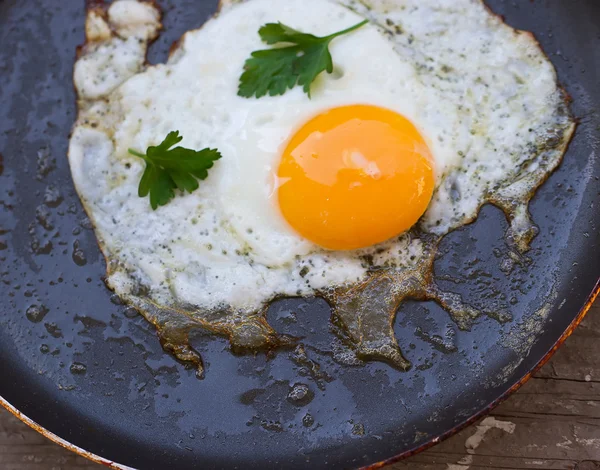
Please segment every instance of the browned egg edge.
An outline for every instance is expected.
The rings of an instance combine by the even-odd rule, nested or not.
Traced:
[[[403,371],[409,370],[411,365],[398,346],[393,327],[399,307],[405,300],[432,301],[440,304],[460,330],[470,330],[475,319],[484,315],[503,323],[511,320],[511,314],[505,311],[476,309],[464,302],[459,294],[442,291],[434,282],[433,265],[439,244],[443,237],[421,232],[417,224],[408,234],[422,241],[424,254],[413,269],[398,268],[373,270],[365,281],[358,284],[333,288],[316,293],[331,306],[331,330],[359,361],[377,360],[386,362]],[[316,363],[309,358],[299,338],[277,333],[267,322],[266,314],[269,304],[278,298],[271,299],[261,310],[251,314],[237,312],[229,308],[213,311],[203,311],[191,306],[181,305],[166,307],[148,300],[144,286],[140,286],[136,294],[121,296],[124,302],[135,309],[154,325],[163,349],[194,369],[199,379],[205,375],[202,357],[190,344],[189,336],[192,331],[202,329],[227,338],[235,354],[262,351],[270,352],[282,348],[295,348],[291,358],[299,365],[307,368],[317,385],[328,379]],[[509,194],[501,189],[485,197],[479,208],[488,203],[500,208],[504,213],[510,225],[505,237],[509,248],[501,269],[508,273],[515,264],[523,263],[525,254],[538,231],[529,214],[528,206],[537,190],[560,164],[574,133],[576,125],[568,106],[570,98],[562,88],[564,108],[560,111],[569,117],[567,125],[555,131],[539,149],[534,160],[541,160],[537,169],[519,179],[521,186],[517,194]],[[107,266],[107,276],[124,269],[116,260],[111,259],[103,241],[97,238]],[[87,2],[87,11],[106,16],[107,5],[101,0]],[[247,0],[220,0],[217,16],[223,7]],[[170,56],[176,52],[187,32],[170,48]],[[514,223],[518,214],[525,216],[527,223],[519,225]],[[78,50],[78,56],[84,52],[89,42],[87,37],[85,42]],[[84,202],[84,208],[89,217],[91,213]],[[531,32],[517,31],[533,36]],[[475,217],[464,224],[474,222]],[[543,159],[545,155],[555,157]]]

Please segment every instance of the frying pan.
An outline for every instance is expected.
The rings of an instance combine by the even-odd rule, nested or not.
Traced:
[[[545,360],[579,322],[598,291],[600,268],[600,161],[596,155],[600,131],[600,3],[594,0],[534,1],[488,0],[489,7],[517,28],[533,31],[556,67],[562,84],[571,96],[573,113],[581,120],[561,168],[543,185],[531,204],[531,212],[540,229],[527,258],[508,275],[501,271],[498,254],[507,251],[503,235],[508,226],[501,210],[485,205],[476,222],[446,236],[435,264],[435,277],[442,288],[459,293],[477,307],[507,305],[514,320],[503,325],[484,317],[469,331],[458,331],[438,305],[412,301],[402,305],[394,327],[400,344],[415,367],[402,373],[383,363],[369,363],[362,367],[341,366],[332,359],[329,308],[322,299],[280,300],[269,309],[269,322],[280,332],[303,337],[311,363],[301,366],[290,359],[291,352],[237,356],[230,353],[225,340],[198,332],[191,343],[205,357],[206,379],[198,380],[193,372],[162,351],[152,326],[113,297],[103,284],[105,265],[88,220],[73,189],[66,158],[68,136],[76,111],[71,76],[76,47],[83,42],[84,2],[80,0],[0,1],[0,347],[2,403],[45,434],[97,461],[113,462],[141,469],[237,467],[247,468],[356,467],[393,461],[437,442],[484,413],[518,387]],[[172,42],[187,30],[200,26],[216,8],[216,0],[158,1],[164,12],[165,31],[149,52],[149,62],[163,61]],[[289,393],[294,384],[303,384],[309,391],[306,400],[290,400]]]

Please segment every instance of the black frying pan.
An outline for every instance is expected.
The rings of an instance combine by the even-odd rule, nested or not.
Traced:
[[[494,251],[506,249],[503,234],[507,227],[503,213],[488,205],[475,223],[451,234],[444,241],[435,269],[440,287],[463,295],[478,307],[504,301],[515,320],[504,325],[483,317],[470,332],[458,331],[436,304],[411,302],[403,305],[396,321],[396,333],[414,368],[405,374],[381,363],[370,363],[365,367],[340,366],[331,359],[328,306],[320,299],[280,301],[271,307],[268,320],[280,332],[304,337],[310,356],[321,364],[322,376],[311,374],[282,351],[267,359],[264,354],[241,356],[230,355],[226,341],[198,333],[192,343],[204,356],[208,372],[203,382],[162,350],[151,326],[133,312],[113,300],[102,282],[105,266],[93,234],[73,188],[66,159],[68,135],[76,114],[71,76],[76,47],[83,42],[84,0],[0,0],[0,324],[1,396],[28,417],[61,438],[112,461],[142,469],[237,467],[248,468],[323,466],[355,467],[407,455],[458,429],[501,399],[525,378],[582,317],[600,274],[600,161],[595,153],[600,135],[600,3],[595,0],[489,0],[488,5],[515,27],[533,31],[557,68],[561,81],[573,99],[572,109],[581,122],[562,166],[539,191],[530,208],[541,232],[534,242],[529,266],[519,266],[508,276],[502,273]],[[185,31],[199,26],[216,9],[216,0],[159,1],[164,10],[166,30],[150,51],[150,62],[164,60],[170,44]],[[307,384],[314,397],[310,403],[286,399],[293,383]]]

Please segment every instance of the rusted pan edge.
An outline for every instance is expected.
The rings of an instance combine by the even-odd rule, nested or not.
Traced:
[[[600,293],[600,279],[598,279],[592,292],[589,296],[585,304],[571,323],[561,336],[552,347],[531,370],[497,399],[489,405],[471,417],[445,433],[433,438],[426,443],[416,448],[390,458],[362,468],[362,470],[375,470],[394,463],[417,454],[456,434],[473,423],[489,413],[496,407],[508,398],[530,379],[532,375],[538,371],[546,363],[573,332],[577,326],[581,323]]]
[[[378,469],[419,453],[452,436],[490,412],[494,408],[504,401],[524,384],[536,372],[545,364],[572,333],[581,322],[600,293],[600,279],[599,279],[585,304],[566,330],[536,366],[516,383],[500,397],[478,413],[449,431],[432,439],[421,446],[398,455],[363,468],[367,470],[373,470]],[[21,421],[53,442],[81,456],[115,470],[136,470],[131,467],[125,466],[99,456],[70,443],[44,428],[22,413],[2,397],[0,395],[0,404]]]

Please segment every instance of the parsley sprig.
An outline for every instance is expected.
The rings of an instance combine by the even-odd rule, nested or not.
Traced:
[[[138,195],[143,198],[149,195],[151,207],[154,211],[160,206],[166,205],[169,201],[175,197],[175,189],[191,193],[200,187],[197,180],[203,180],[207,178],[209,169],[213,166],[214,162],[222,157],[216,149],[205,149],[197,151],[180,147],[172,148],[184,138],[179,135],[179,130],[169,133],[159,146],[149,146],[145,154],[132,149],[128,150],[130,154],[144,159],[146,167],[138,187]]]
[[[260,28],[259,34],[264,43],[271,45],[288,42],[288,46],[256,51],[252,53],[250,58],[245,62],[245,70],[240,79],[238,95],[246,98],[281,95],[298,85],[303,86],[304,92],[311,96],[311,84],[322,71],[333,72],[333,62],[329,47],[331,41],[337,37],[347,34],[367,24],[368,19],[349,28],[324,37],[318,37],[311,34],[303,33],[281,23],[269,23]]]

